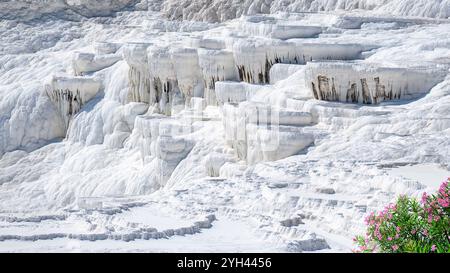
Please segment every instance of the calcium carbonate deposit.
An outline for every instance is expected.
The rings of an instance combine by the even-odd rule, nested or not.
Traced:
[[[81,251],[132,252],[248,252],[349,252],[355,247],[351,238],[364,232],[366,215],[383,207],[402,193],[416,198],[426,191],[434,191],[439,183],[450,176],[450,8],[449,0],[244,0],[192,0],[27,1],[18,0],[0,2],[0,252],[77,252]]]

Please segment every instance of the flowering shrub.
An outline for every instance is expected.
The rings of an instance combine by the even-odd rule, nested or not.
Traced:
[[[395,204],[391,204],[382,211],[377,214],[373,213],[367,216],[366,221],[367,229],[366,236],[356,236],[354,240],[360,248],[354,252],[384,252],[393,253],[404,252],[427,253],[450,253],[450,201],[449,196],[450,192],[449,179],[445,182],[443,182],[436,194],[430,195],[423,193],[421,202],[406,196],[400,196]]]

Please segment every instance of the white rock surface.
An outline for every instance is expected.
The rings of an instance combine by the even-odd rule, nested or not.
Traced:
[[[318,62],[307,64],[305,79],[315,98],[322,100],[348,102],[370,104],[377,104],[383,101],[399,99],[412,99],[424,94],[428,93],[430,89],[443,80],[447,72],[445,68],[423,67],[397,68],[383,67],[377,64],[373,64],[324,62]]]
[[[77,77],[51,76],[45,84],[45,93],[55,105],[59,112],[65,123],[65,127],[68,128],[69,122],[73,115],[79,112],[82,106],[97,95],[101,87],[101,83],[93,79]]]
[[[110,66],[122,59],[120,55],[114,54],[107,54],[99,56],[91,53],[79,52],[75,54],[72,65],[76,76],[82,75],[86,73],[95,72]]]
[[[214,1],[206,7],[201,0],[186,2],[183,11],[170,0],[162,1],[19,1],[3,1],[0,25],[0,251],[181,251],[349,251],[354,247],[351,237],[364,232],[364,216],[392,202],[400,193],[418,198],[423,191],[435,191],[438,180],[450,175],[450,76],[450,23],[448,19],[448,1],[373,0],[255,1]],[[311,84],[322,74],[334,83],[335,100],[315,98]],[[347,102],[348,85],[353,82],[361,92],[366,77],[370,106],[361,99]],[[397,99],[372,101],[378,75],[384,88],[392,86]],[[224,22],[220,24],[166,20],[163,13],[142,11],[146,7],[170,12],[175,17]],[[405,168],[409,174],[431,172],[436,175],[405,175]],[[292,13],[292,11],[324,11],[319,13]],[[240,14],[253,14],[231,21]],[[398,15],[430,17],[402,17]]]
[[[108,0],[104,1],[82,0],[30,0],[15,0],[13,1],[3,1],[0,4],[0,18],[13,19],[20,19],[22,20],[38,18],[40,16],[48,14],[61,13],[70,16],[81,15],[89,17],[96,16],[103,16],[112,15],[112,12],[119,11],[128,6],[132,6],[139,1],[129,0]]]
[[[245,0],[238,3],[231,0],[215,0],[211,3],[207,4],[205,0],[190,1],[186,0],[181,2],[173,0],[163,2],[163,11],[170,19],[196,20],[213,21],[224,21],[238,17],[242,15],[252,15],[260,13],[274,13],[278,11],[293,12],[311,12],[341,10],[345,10],[349,11],[359,9],[372,11],[376,13],[406,16],[413,16],[439,18],[450,18],[450,3],[446,0],[395,0],[391,1],[379,0],[345,0],[341,1],[329,0],[292,0],[288,1],[278,0]]]

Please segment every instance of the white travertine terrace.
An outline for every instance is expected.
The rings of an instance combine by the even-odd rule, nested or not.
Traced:
[[[241,39],[236,41],[233,45],[233,52],[235,56],[236,65],[238,66],[239,74],[241,80],[250,83],[269,83],[269,73],[271,66],[275,63],[302,63],[303,61],[297,54],[296,47],[293,43],[275,40],[250,38],[248,39]]]
[[[101,87],[101,83],[99,81],[92,79],[80,77],[51,76],[45,86],[45,91],[47,95],[57,108],[63,119],[67,130],[71,117],[80,111],[81,107],[94,97],[99,91]]]
[[[175,75],[177,80],[178,86],[185,98],[187,103],[189,103],[192,97],[199,97],[203,96],[204,88],[203,83],[203,79],[200,68],[199,64],[198,55],[197,49],[193,48],[175,48],[170,51],[173,66],[175,71]]]
[[[283,64],[279,63],[278,64],[274,64],[270,70],[269,76],[270,78],[270,84],[274,84],[280,80],[284,80],[291,76],[293,74],[305,68],[303,67],[305,66],[299,65]]]
[[[209,105],[215,105],[224,102],[216,99],[215,84],[220,81],[242,81],[253,84],[265,84],[270,83],[270,71],[272,66],[279,63],[284,64],[302,64],[314,60],[349,60],[361,58],[361,53],[370,47],[357,44],[327,44],[306,42],[301,39],[293,39],[286,41],[275,39],[238,38],[234,37],[224,42],[215,38],[195,37],[189,40],[191,46],[196,46],[200,48],[190,47],[152,45],[148,43],[131,43],[123,46],[123,55],[129,66],[130,90],[129,101],[155,103],[159,105],[159,112],[170,114],[169,106],[189,104],[191,97],[204,97]],[[147,56],[144,55],[147,49]]]
[[[223,81],[234,81],[238,80],[238,73],[232,52],[224,50],[208,49],[202,49],[202,48],[198,50],[199,64],[201,68],[204,81],[205,91],[204,96],[208,104],[213,105],[217,104],[217,101],[215,91],[215,86],[216,82]]]
[[[313,135],[304,132],[302,126],[308,126],[312,124],[312,116],[310,113],[291,110],[274,108],[260,103],[244,102],[235,107],[227,103],[223,108],[225,134],[225,138],[228,144],[235,150],[237,157],[245,161],[249,164],[253,164],[264,161],[274,161],[298,153],[314,142]]]
[[[238,104],[238,103],[250,100],[252,96],[256,94],[260,90],[264,87],[243,82],[238,82],[225,81],[221,82],[217,82],[215,85],[215,90],[216,98],[220,106],[227,103],[230,104]]]
[[[215,22],[220,22],[236,18],[245,15],[267,14],[279,12],[318,12],[342,10],[351,11],[356,9],[370,11],[374,14],[381,15],[422,17],[439,18],[450,18],[449,2],[445,0],[394,0],[390,1],[382,0],[343,0],[339,1],[333,0],[247,0],[240,1],[228,0],[214,0],[210,1],[200,0],[195,1],[187,0],[165,0],[162,6],[163,11],[168,18],[179,20],[193,20]]]
[[[349,251],[354,247],[351,238],[364,232],[364,216],[392,202],[400,193],[419,198],[423,191],[435,192],[439,182],[450,174],[450,75],[450,24],[448,18],[448,0],[318,0],[190,1],[180,8],[180,1],[162,0],[134,1],[123,10],[118,4],[128,1],[30,1],[2,1],[0,5],[0,192],[0,251],[141,251],[156,252],[202,250],[209,252],[262,251]],[[169,21],[154,9],[146,12],[145,7],[161,8],[174,17],[223,22]],[[423,17],[398,17],[389,13]],[[212,228],[207,232],[199,233],[201,228]],[[77,244],[83,240],[90,240],[89,244]],[[142,242],[162,238],[167,240]]]
[[[257,22],[253,22],[252,20],[243,20],[239,28],[242,33],[249,36],[259,36],[268,38],[279,39],[283,40],[295,38],[313,38],[322,33],[322,27],[318,26],[299,25],[282,23],[276,21],[266,17],[265,19]],[[255,17],[249,17],[252,19]]]
[[[175,70],[169,50],[167,47],[151,47],[147,49],[149,72],[148,76],[151,82],[150,97],[151,95],[151,103],[156,103],[160,112],[165,114],[170,115],[174,107],[174,98],[181,97],[181,93],[178,87],[177,79]]]
[[[412,99],[427,93],[431,88],[444,79],[445,75],[445,70],[439,70],[428,67],[416,68],[401,68],[381,67],[376,64],[355,63],[323,62],[309,63],[307,66],[305,79],[315,98],[320,100],[335,101],[370,104],[377,104],[386,100],[401,99]]]
[[[82,76],[83,74],[95,72],[103,69],[109,67],[123,58],[118,54],[112,54],[98,55],[91,53],[78,52],[74,56],[72,65],[74,72],[76,76]]]
[[[128,99],[129,102],[143,102],[150,103],[150,85],[149,72],[147,62],[147,48],[151,45],[147,43],[133,43],[125,45],[123,52],[123,58],[126,60],[130,67],[129,73],[129,77],[130,89]]]

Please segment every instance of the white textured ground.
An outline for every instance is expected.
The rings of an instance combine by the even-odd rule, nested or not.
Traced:
[[[364,215],[380,208],[400,194],[418,196],[424,191],[433,191],[450,173],[450,27],[448,1],[429,1],[427,6],[411,6],[411,1],[395,1],[396,9],[389,9],[388,1],[354,1],[368,4],[370,11],[355,11],[350,4],[342,8],[354,11],[335,11],[335,4],[352,1],[334,1],[326,13],[275,13],[279,10],[293,12],[317,10],[302,5],[309,1],[289,1],[302,9],[276,8],[280,1],[270,1],[269,15],[252,15],[220,23],[164,20],[173,2],[147,0],[154,10],[162,5],[164,13],[145,11],[145,1],[114,1],[106,8],[89,2],[61,7],[58,1],[46,7],[44,18],[28,12],[16,1],[4,1],[0,24],[0,251],[149,251],[154,252],[187,251],[350,251],[353,247],[351,237],[364,231]],[[364,104],[364,78],[372,92],[368,101],[380,104]],[[185,18],[212,21],[208,16],[196,11]],[[323,75],[334,88],[327,88],[317,75]],[[312,83],[316,84],[320,94],[315,97]],[[43,11],[40,1],[35,1],[37,11]],[[358,94],[358,99],[351,101],[348,94]],[[355,93],[347,85],[355,81]],[[126,9],[112,16],[111,11]]]
[[[186,0],[167,0],[163,2],[162,9],[167,17],[177,19],[190,19],[212,21],[223,21],[236,18],[242,15],[252,15],[261,13],[292,12],[317,12],[342,10],[348,12],[360,9],[365,11],[369,11],[373,14],[384,15],[388,14],[396,16],[411,16],[441,18],[450,18],[450,2],[447,0],[244,0],[240,1],[228,0],[198,0],[194,1]]]

